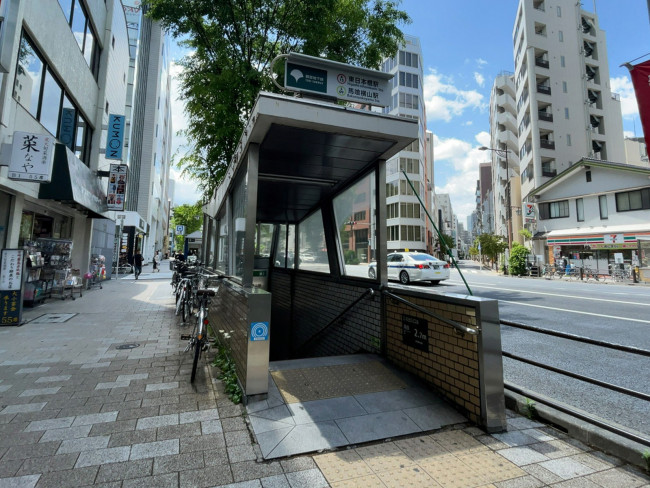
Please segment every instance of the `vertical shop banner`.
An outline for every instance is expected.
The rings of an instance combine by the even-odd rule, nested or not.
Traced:
[[[63,108],[62,110],[59,131],[59,140],[72,151],[75,152],[76,117],[76,113],[75,109],[69,108]]]
[[[50,135],[38,134],[16,131],[13,136],[11,159],[9,166],[8,177],[13,180],[24,180],[39,183],[51,183],[54,157],[55,143],[56,141],[54,137]]]
[[[650,60],[636,65],[627,64],[635,91],[639,112],[645,138],[647,142],[650,137]]]
[[[524,211],[525,209],[525,222],[527,223],[534,222],[536,221],[535,216],[535,209],[534,204],[525,204]]]
[[[109,119],[107,138],[105,156],[108,159],[122,160],[123,145],[125,122],[125,115],[110,114]]]
[[[0,325],[18,326],[22,324],[23,291],[25,258],[23,249],[3,249],[0,258]]]
[[[125,198],[127,178],[127,165],[111,164],[110,167],[107,197],[107,202],[108,210],[114,210],[123,211]]]

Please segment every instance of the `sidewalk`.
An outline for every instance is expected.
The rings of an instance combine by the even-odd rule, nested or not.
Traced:
[[[74,301],[48,300],[43,306],[25,309],[26,326],[0,328],[0,487],[191,487],[232,486],[240,488],[396,486],[451,487],[595,487],[650,486],[650,478],[637,468],[595,450],[553,428],[509,412],[508,433],[488,435],[476,427],[461,423],[444,429],[319,453],[264,461],[243,405],[234,405],[224,393],[224,385],[215,378],[215,369],[204,362],[194,386],[189,383],[190,353],[184,354],[180,334],[186,331],[174,317],[168,264],[164,261],[159,274],[146,267],[138,282],[131,277],[103,282],[103,289],[90,289]]]

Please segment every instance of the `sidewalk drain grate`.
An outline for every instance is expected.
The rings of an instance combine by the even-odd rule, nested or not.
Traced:
[[[122,344],[115,347],[116,349],[120,350],[124,350],[133,349],[138,347],[141,345],[138,343],[125,343],[127,344]]]
[[[70,313],[58,314],[51,313],[47,314],[44,314],[30,321],[30,323],[62,323],[67,321],[78,314],[75,313]]]

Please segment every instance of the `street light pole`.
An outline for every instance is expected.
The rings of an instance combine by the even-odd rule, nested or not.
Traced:
[[[511,151],[507,148],[503,149],[489,148],[485,146],[477,148],[482,151],[488,150],[495,152],[497,156],[501,156],[505,157],[507,182],[506,189],[506,199],[507,209],[506,213],[508,224],[507,236],[508,238],[508,248],[511,249],[512,243],[512,216],[511,193],[511,184],[509,174],[508,153]]]

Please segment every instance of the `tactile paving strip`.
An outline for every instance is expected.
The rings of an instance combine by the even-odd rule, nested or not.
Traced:
[[[273,371],[271,374],[286,403],[294,403],[356,395],[360,394],[403,389],[408,386],[388,368],[378,361],[369,361],[358,364],[326,366],[313,368]]]

